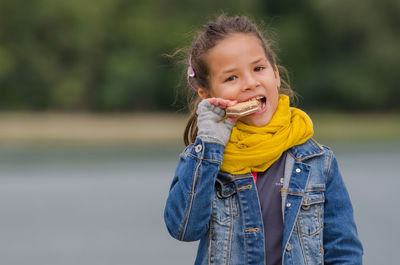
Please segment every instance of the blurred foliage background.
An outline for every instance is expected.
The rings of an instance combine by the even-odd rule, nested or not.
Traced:
[[[400,91],[397,78],[400,67],[400,0],[348,0],[302,1],[286,0],[276,1],[254,0],[204,1],[162,0],[145,1],[105,0],[90,1],[86,0],[0,0],[0,110],[55,110],[101,112],[152,111],[176,111],[182,108],[186,98],[176,91],[188,89],[182,75],[183,67],[163,56],[190,44],[194,33],[211,18],[223,11],[230,15],[248,15],[258,23],[264,23],[271,32],[277,44],[280,63],[288,68],[294,90],[301,96],[300,107],[312,110],[328,110],[390,112],[400,110]],[[175,95],[179,95],[178,102],[175,101]]]

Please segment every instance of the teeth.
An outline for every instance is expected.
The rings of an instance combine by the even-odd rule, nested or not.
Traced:
[[[255,97],[249,100],[259,100],[265,97],[261,96],[258,96],[256,97]]]

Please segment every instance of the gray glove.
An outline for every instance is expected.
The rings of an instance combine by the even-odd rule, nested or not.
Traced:
[[[222,120],[225,115],[225,110],[213,105],[207,100],[203,99],[199,104],[196,112],[198,116],[197,120],[197,124],[198,130],[197,137],[204,141],[212,142],[222,144],[220,145],[225,145],[228,141],[230,137],[232,129],[235,123],[230,121],[226,119],[224,121]]]

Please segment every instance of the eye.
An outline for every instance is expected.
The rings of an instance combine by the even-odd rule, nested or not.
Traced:
[[[261,71],[266,68],[263,66],[258,66],[254,68],[255,73],[256,72]]]
[[[231,75],[233,76],[228,77],[225,81],[225,82],[229,82],[234,80],[237,79],[237,76]]]

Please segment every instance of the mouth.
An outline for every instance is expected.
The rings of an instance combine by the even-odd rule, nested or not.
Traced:
[[[265,107],[266,103],[266,97],[262,96],[257,96],[253,98],[248,101],[252,101],[254,100],[258,101],[258,103],[260,107],[260,109],[263,109]]]
[[[254,113],[261,113],[265,110],[266,102],[266,98],[263,96],[256,96],[252,98],[242,102],[240,102],[232,106],[226,108],[226,112],[227,116],[232,117],[241,117],[253,114]]]

